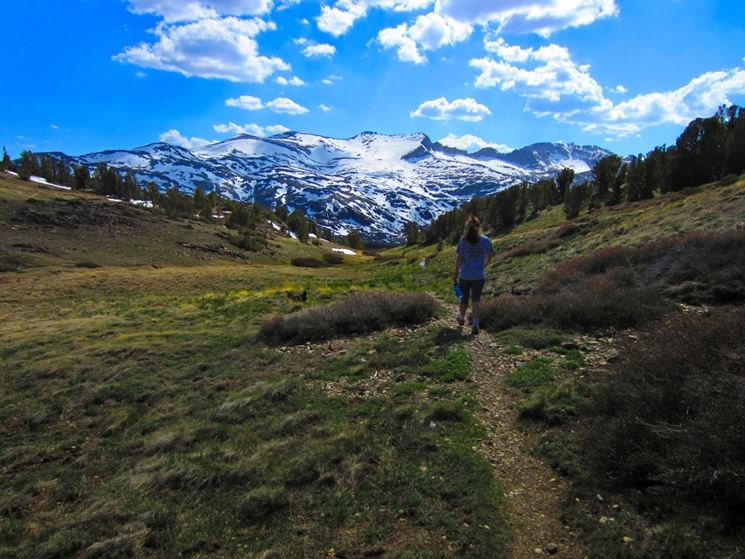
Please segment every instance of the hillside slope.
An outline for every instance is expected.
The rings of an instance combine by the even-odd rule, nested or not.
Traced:
[[[586,549],[599,557],[639,557],[650,545],[659,550],[719,524],[671,524],[635,513],[634,500],[585,485],[579,511],[559,517],[569,486],[533,455],[532,446],[569,468],[573,446],[541,439],[546,426],[516,423],[522,412],[574,419],[590,386],[610,376],[609,366],[625,356],[641,331],[563,332],[541,325],[471,336],[456,328],[451,318],[453,247],[413,246],[345,258],[341,264],[315,270],[290,265],[293,256],[320,257],[323,248],[275,237],[266,253],[213,254],[192,248],[222,243],[220,226],[166,218],[87,195],[62,192],[13,180],[0,180],[1,245],[0,296],[0,436],[0,554],[16,557],[119,556],[371,557],[494,558]],[[566,224],[558,207],[493,240],[499,255],[490,270],[487,300],[499,292],[534,291],[548,271],[571,255],[586,255],[615,244],[631,246],[691,230],[726,231],[741,226],[745,210],[745,179],[732,184],[713,184],[644,202],[604,209]],[[429,322],[293,345],[264,344],[256,334],[274,323],[270,316],[290,317],[312,330],[312,316],[320,317],[324,332],[334,315],[343,329],[367,310],[354,299],[335,316],[329,306],[372,291],[384,303],[388,292],[436,293],[448,311]],[[307,303],[289,299],[284,291],[308,291]]]

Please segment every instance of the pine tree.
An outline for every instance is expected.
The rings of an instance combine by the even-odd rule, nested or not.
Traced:
[[[54,181],[58,184],[65,186],[72,186],[73,180],[68,167],[62,158],[57,160],[55,166],[54,177]]]
[[[407,246],[411,246],[417,244],[419,240],[419,230],[418,225],[415,221],[410,221],[406,223],[405,229],[406,241]]]
[[[563,206],[564,212],[567,219],[573,219],[578,216],[587,197],[587,187],[584,183],[570,188],[566,191]]]
[[[2,161],[0,161],[0,171],[8,171],[13,169],[13,163],[5,147],[3,147],[3,154]]]
[[[87,189],[91,180],[89,168],[85,165],[73,165],[73,181],[72,185],[74,189],[79,190]]]
[[[21,161],[18,175],[23,180],[30,180],[31,176],[36,174],[38,171],[38,164],[36,156],[30,151],[24,150],[21,154]]]
[[[570,188],[575,176],[575,171],[570,168],[563,168],[559,173],[556,180],[557,202],[558,204],[562,204],[569,189]]]

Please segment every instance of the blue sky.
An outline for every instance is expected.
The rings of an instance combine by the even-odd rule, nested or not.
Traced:
[[[4,3],[0,44],[5,70],[0,89],[0,141],[15,158],[24,149],[79,154],[106,149],[131,148],[162,140],[194,148],[243,133],[268,136],[288,129],[344,138],[368,130],[391,134],[425,132],[433,139],[470,150],[489,145],[505,150],[544,140],[600,145],[622,154],[645,152],[657,145],[672,143],[691,119],[712,114],[721,103],[745,104],[745,2],[739,0],[205,0],[9,0]]]

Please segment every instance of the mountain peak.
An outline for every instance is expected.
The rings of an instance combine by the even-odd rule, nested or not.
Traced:
[[[562,143],[539,143],[505,154],[487,147],[473,154],[434,142],[423,132],[390,135],[367,131],[346,139],[333,138],[304,132],[288,131],[271,137],[261,137],[245,134],[192,151],[161,142],[130,150],[114,150],[77,157],[66,157],[67,162],[92,167],[102,161],[122,172],[132,170],[140,183],[154,182],[162,190],[173,187],[188,192],[200,187],[229,198],[254,201],[269,207],[281,204],[291,209],[302,209],[320,224],[341,235],[353,228],[363,228],[367,239],[379,243],[389,243],[399,239],[406,223],[412,221],[423,224],[476,196],[491,195],[514,184],[554,176],[563,167],[570,167],[579,173],[588,171],[595,162],[609,153],[601,148]]]

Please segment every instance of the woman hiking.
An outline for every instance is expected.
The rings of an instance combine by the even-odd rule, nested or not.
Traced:
[[[469,300],[472,300],[472,315],[471,332],[473,336],[479,333],[480,301],[486,278],[485,271],[491,260],[493,253],[493,247],[490,239],[482,234],[480,223],[477,217],[471,215],[466,221],[463,234],[457,245],[457,255],[453,279],[454,283],[458,283],[462,293],[457,321],[460,326],[465,325],[465,316],[468,306]]]

